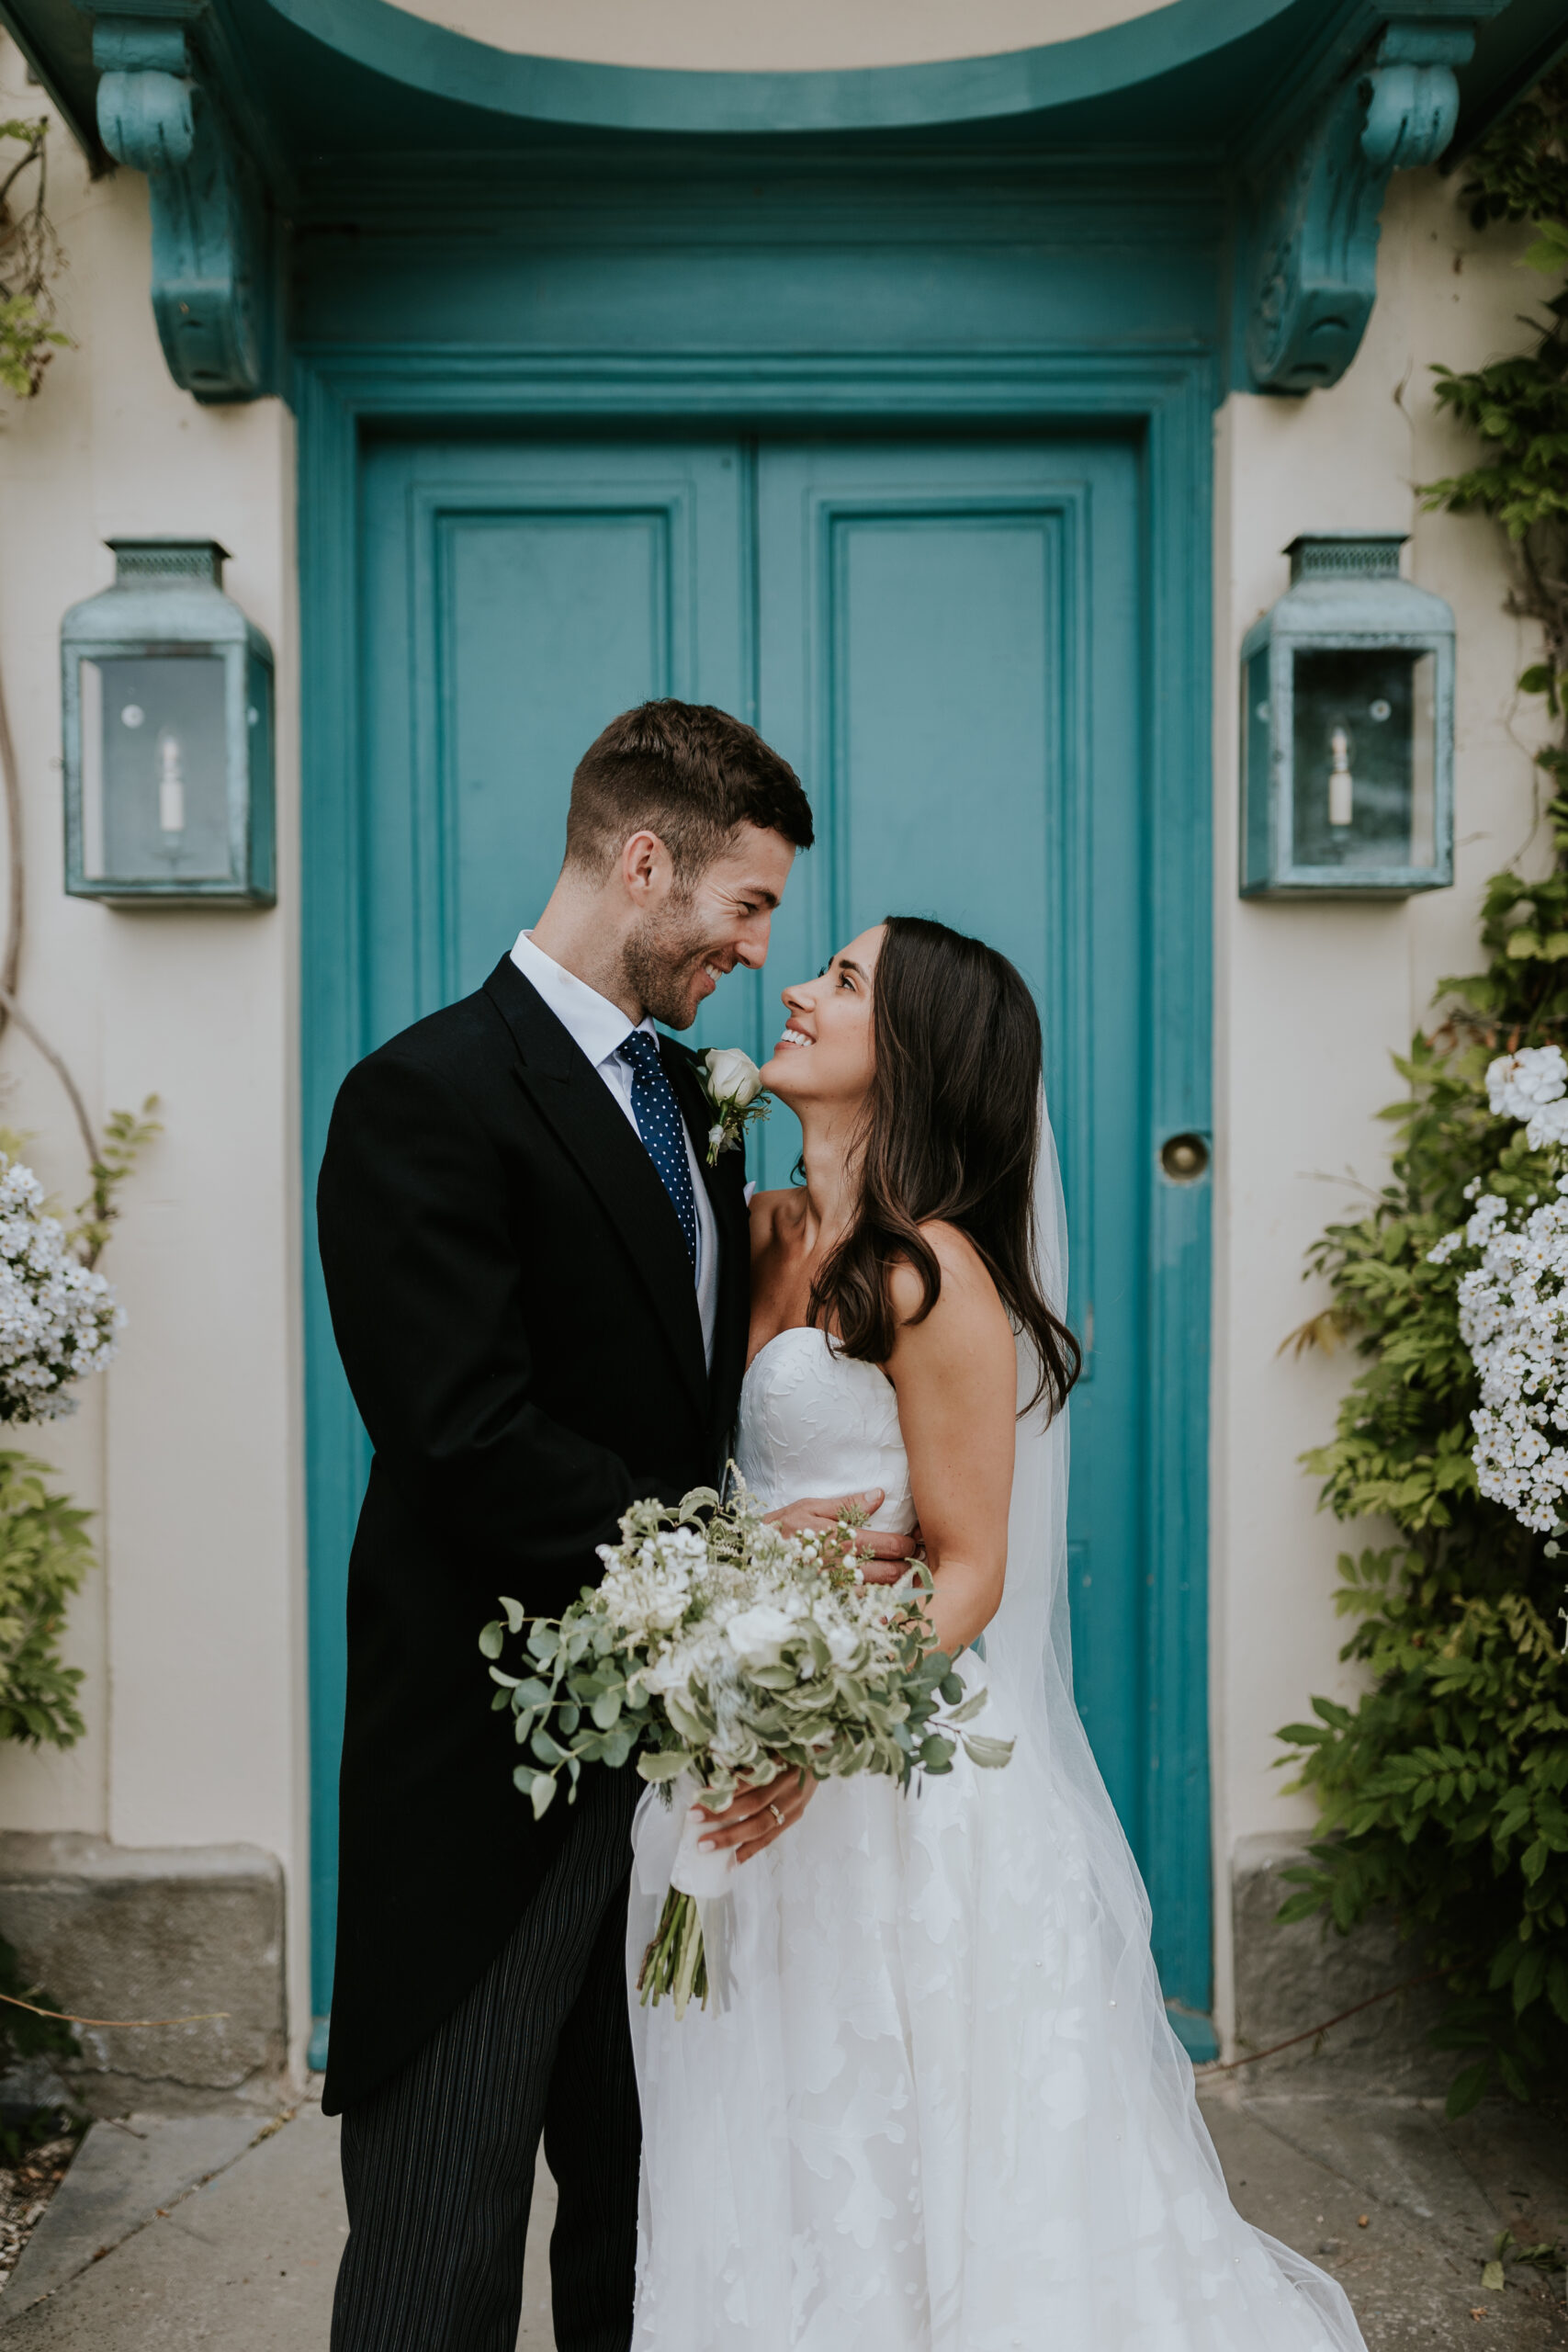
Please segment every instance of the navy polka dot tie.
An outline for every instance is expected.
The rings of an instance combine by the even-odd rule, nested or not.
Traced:
[[[678,1102],[652,1035],[641,1028],[627,1037],[619,1050],[634,1073],[632,1105],[637,1127],[670,1196],[679,1220],[694,1275],[697,1257],[697,1217],[683,1123]]]

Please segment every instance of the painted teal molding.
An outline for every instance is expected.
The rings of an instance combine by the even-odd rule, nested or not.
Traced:
[[[1356,356],[1374,302],[1381,211],[1392,173],[1435,161],[1448,146],[1459,112],[1457,71],[1474,49],[1469,24],[1405,21],[1387,26],[1375,48],[1355,62],[1276,146],[1276,159],[1254,190],[1252,241],[1256,257],[1247,302],[1246,356],[1254,388],[1297,394],[1335,384]]]
[[[96,119],[105,145],[116,160],[148,175],[152,230],[152,307],[165,357],[175,381],[203,402],[249,400],[264,389],[269,242],[265,209],[254,164],[235,137],[220,102],[199,76],[187,27],[202,0],[141,0],[135,13],[110,6],[94,26],[94,56],[100,70]]]
[[[299,420],[303,743],[302,851],[303,1153],[308,1401],[314,2011],[330,2002],[335,1887],[335,1800],[344,1649],[341,1579],[362,1491],[366,1445],[341,1375],[316,1265],[311,1204],[332,1100],[341,1075],[368,1046],[360,863],[364,848],[355,678],[359,646],[357,484],[361,432],[378,419],[505,425],[623,419],[637,427],[724,418],[749,427],[834,422],[1134,424],[1140,428],[1149,590],[1125,652],[1148,676],[1145,765],[1154,941],[1145,1006],[1146,1060],[1138,1079],[1152,1147],[1174,1131],[1209,1132],[1211,1028],[1210,580],[1211,428],[1217,387],[1212,352],[1186,344],[1161,350],[925,356],[905,349],[852,356],[536,354],[393,345],[305,349],[298,356],[293,387]],[[1158,1762],[1147,1826],[1150,1893],[1161,1917],[1167,1983],[1202,2055],[1212,1984],[1207,1668],[1207,1471],[1210,1186],[1158,1181],[1150,1169],[1144,1251],[1149,1298],[1146,1403],[1149,1436],[1139,1516],[1166,1569],[1137,1672],[1156,1725]]]
[[[1114,95],[1186,67],[1285,15],[1296,0],[1176,0],[1132,21],[1069,40],[1000,54],[920,64],[811,72],[704,72],[598,64],[509,53],[412,15],[384,0],[265,0],[279,15],[334,50],[393,81],[457,103],[538,121],[657,132],[803,132],[937,125],[1032,113]]]

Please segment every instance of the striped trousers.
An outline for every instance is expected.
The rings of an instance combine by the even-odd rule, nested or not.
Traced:
[[[343,2115],[341,2150],[350,2229],[336,2283],[332,2352],[515,2352],[533,2173],[541,2134],[559,2199],[549,2255],[558,2352],[626,2352],[631,2339],[640,2135],[626,2010],[625,1939],[631,1816],[643,1784],[632,1771],[585,1770],[564,1843],[509,1940],[461,2004],[397,2075]]]

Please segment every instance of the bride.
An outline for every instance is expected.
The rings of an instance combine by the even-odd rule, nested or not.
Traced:
[[[1363,2342],[1338,2285],[1239,2218],[1231,2205],[1155,1974],[1145,1892],[1071,1702],[1064,1580],[1067,1394],[1078,1353],[1061,1321],[1066,1264],[1055,1155],[1042,1111],[1040,1030],[1027,989],[1002,956],[931,922],[893,917],[840,951],[819,979],[784,990],[788,1022],[763,1080],[801,1118],[807,1184],[753,1200],[751,1354],[740,1403],[737,1466],[770,1507],[793,1495],[881,1489],[876,1525],[920,1532],[931,1567],[932,1637],[990,1697],[978,1728],[1017,1740],[1007,1769],[979,1772],[965,1761],[908,1794],[871,1775],[800,1787],[782,1780],[739,1798],[711,1835],[733,1858],[728,1891],[704,1919],[724,1989],[705,2010],[631,2006],[644,2132],[636,2352],[1347,2352]],[[646,1798],[637,1819],[628,1951],[634,1976],[667,1886],[681,1819]]]

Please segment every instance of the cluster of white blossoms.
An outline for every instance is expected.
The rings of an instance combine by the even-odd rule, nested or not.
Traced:
[[[858,1569],[828,1574],[820,1539],[784,1534],[768,1525],[750,1497],[737,1498],[748,1538],[743,1551],[709,1555],[702,1536],[690,1528],[671,1530],[633,1547],[602,1549],[607,1570],[600,1590],[605,1612],[629,1640],[646,1648],[637,1682],[657,1699],[689,1693],[712,1711],[711,1752],[720,1769],[738,1770],[758,1758],[759,1747],[748,1682],[759,1670],[800,1688],[824,1674],[868,1665],[874,1639],[887,1642],[889,1611],[887,1588],[867,1585]],[[776,1687],[762,1698],[770,1714],[780,1702]]]
[[[1528,1122],[1527,1143],[1531,1150],[1568,1144],[1568,1062],[1556,1044],[1540,1047],[1528,1047],[1492,1061],[1485,1077],[1492,1114]]]
[[[598,1548],[606,1568],[599,1589],[605,1619],[617,1632],[637,1641],[675,1631],[682,1623],[691,1602],[694,1577],[705,1564],[706,1548],[701,1534],[692,1527],[675,1527],[649,1535],[635,1545]]]
[[[60,1220],[42,1213],[43,1191],[34,1173],[23,1164],[0,1154],[0,1421],[25,1422],[54,1419],[74,1410],[76,1399],[66,1392],[71,1385],[105,1366],[115,1353],[116,1337],[125,1319],[108,1283],[73,1256]]]
[[[1532,1530],[1551,1534],[1561,1523],[1568,1493],[1568,1175],[1558,1179],[1555,1197],[1513,1214],[1501,1195],[1467,1188],[1476,1205],[1464,1227],[1443,1237],[1428,1254],[1430,1263],[1444,1264],[1462,1250],[1479,1250],[1479,1262],[1461,1278],[1457,1296],[1461,1335],[1481,1378],[1481,1402],[1472,1415],[1476,1442],[1472,1455],[1482,1496],[1499,1503]],[[1528,1047],[1492,1061],[1485,1077],[1493,1115],[1527,1122],[1526,1142],[1531,1150],[1568,1147],[1568,1064],[1559,1046]]]

